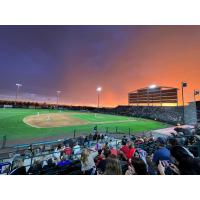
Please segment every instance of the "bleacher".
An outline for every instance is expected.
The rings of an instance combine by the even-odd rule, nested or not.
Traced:
[[[19,160],[22,160],[26,169],[26,172],[28,172],[29,168],[34,165],[34,161],[36,160],[40,160],[42,164],[42,166],[46,166],[45,165],[49,159],[50,159],[54,160],[54,156],[55,152],[54,151],[55,147],[59,146],[60,145],[64,146],[64,144],[69,144],[69,145],[72,149],[74,145],[77,141],[81,146],[81,149],[86,148],[86,147],[93,151],[95,150],[96,141],[90,141],[90,145],[87,141],[87,143],[81,143],[81,137],[79,137],[75,139],[74,138],[70,138],[65,140],[61,140],[44,142],[37,143],[28,145],[29,144],[19,145],[15,146],[14,149],[16,150],[0,155],[0,164],[1,174],[9,174],[13,169],[14,163]],[[70,163],[68,166],[62,167],[55,167],[51,169],[38,171],[39,172],[34,174],[81,174],[80,165],[80,156],[81,152],[78,154],[72,154],[69,159]],[[119,149],[120,145],[121,144],[119,139],[116,139],[111,136],[110,136],[99,142],[101,145],[108,142],[111,145],[118,149]],[[30,149],[31,146],[31,151]]]
[[[96,139],[86,140],[82,137],[74,138],[70,138],[66,140],[60,140],[52,142],[45,143],[41,143],[26,145],[16,146],[15,151],[9,152],[7,154],[1,155],[0,166],[1,174],[12,174],[16,163],[21,161],[23,163],[23,167],[25,167],[26,174],[43,175],[82,175],[81,166],[81,160],[80,162],[81,153],[84,148],[88,148],[91,153],[97,152],[99,149],[106,145],[108,147],[112,146],[119,152],[120,149],[124,140],[132,142],[137,151],[142,150],[146,152],[147,156],[151,156],[155,152],[157,148],[156,138],[152,134],[151,136],[147,135],[136,136],[134,135],[113,137],[113,135],[104,135],[104,138],[99,140]],[[174,139],[181,145],[185,147],[196,157],[200,157],[200,136],[197,134],[199,129],[197,126],[195,134],[193,134],[186,129],[180,128],[176,128],[177,134],[173,134],[167,138],[169,142],[167,143],[169,146],[170,140]],[[59,166],[58,164],[63,155],[63,150],[67,144],[72,150],[77,143],[80,145],[80,150],[78,154],[74,152],[64,160],[65,165]],[[121,160],[120,162],[123,170],[123,175],[125,172],[128,168],[128,162]],[[34,169],[36,161],[41,167]],[[52,163],[51,167],[48,166],[48,162]],[[120,156],[118,159],[120,160]]]

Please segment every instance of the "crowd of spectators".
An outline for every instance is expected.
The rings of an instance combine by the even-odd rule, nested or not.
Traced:
[[[63,174],[96,175],[191,175],[195,175],[200,174],[200,139],[199,132],[200,128],[196,125],[194,133],[187,131],[180,127],[175,127],[176,134],[172,134],[168,137],[159,137],[155,138],[154,135],[130,136],[132,137],[124,136],[121,138],[116,138],[96,132],[89,135],[80,137],[76,139],[67,140],[60,144],[50,148],[47,153],[47,149],[45,146],[34,148],[32,145],[27,149],[20,153],[18,152],[6,160],[3,160],[0,165],[0,170],[2,174],[19,175]]]
[[[160,121],[171,123],[173,124],[182,123],[182,107],[174,107],[148,106],[117,106],[115,110],[116,114],[132,116],[142,118],[147,118]]]

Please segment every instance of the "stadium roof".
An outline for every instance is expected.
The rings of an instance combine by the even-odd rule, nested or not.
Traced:
[[[179,90],[179,89],[174,87],[160,86],[155,86],[154,89],[164,90],[171,89],[175,89]],[[151,90],[151,88],[149,87],[143,87],[145,88],[141,88],[133,91],[128,92],[131,93],[136,92],[142,90]]]

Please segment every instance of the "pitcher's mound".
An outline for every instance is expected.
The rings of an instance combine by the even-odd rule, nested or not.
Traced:
[[[81,125],[88,124],[88,122],[83,120],[74,118],[68,113],[50,113],[48,114],[33,115],[31,116],[25,117],[23,120],[23,122],[30,126],[38,128],[43,128],[60,127],[66,126]]]

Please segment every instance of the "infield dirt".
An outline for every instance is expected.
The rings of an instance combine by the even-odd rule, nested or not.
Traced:
[[[69,113],[51,113],[47,114],[34,115],[26,117],[23,120],[23,122],[30,126],[37,128],[44,128],[59,127],[68,126],[79,125],[83,125],[88,124],[88,122],[77,118],[73,118]]]

